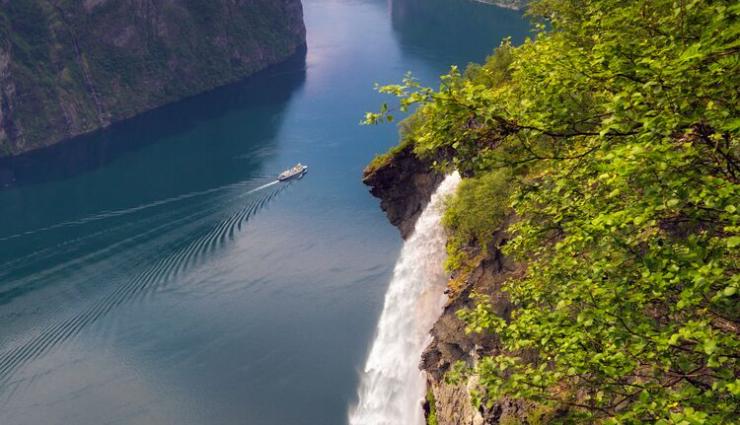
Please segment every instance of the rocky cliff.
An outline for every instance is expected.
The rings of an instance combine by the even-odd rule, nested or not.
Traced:
[[[371,193],[381,201],[380,205],[391,223],[399,229],[403,238],[407,238],[413,229],[415,222],[430,199],[431,195],[444,178],[441,173],[432,169],[431,162],[419,159],[414,155],[411,144],[390,156],[382,165],[365,169],[363,181],[370,189]]]
[[[18,154],[101,128],[149,109],[235,81],[288,57],[305,44],[305,31],[300,0],[169,0],[165,1],[143,0],[0,0],[0,156]]]
[[[507,399],[499,400],[489,408],[474,409],[469,390],[476,388],[476,382],[472,379],[459,383],[450,383],[445,380],[445,374],[459,361],[471,366],[482,356],[496,354],[499,350],[498,340],[492,334],[465,334],[465,323],[456,315],[460,309],[474,308],[473,294],[484,295],[488,297],[495,312],[504,317],[509,315],[513,307],[505,293],[501,289],[503,282],[513,274],[521,272],[521,266],[514,263],[501,252],[502,246],[506,243],[508,236],[505,232],[498,232],[485,255],[481,253],[479,248],[471,246],[471,258],[478,258],[478,263],[467,273],[451,277],[447,291],[449,298],[440,317],[431,330],[432,341],[423,353],[419,366],[427,375],[428,387],[434,396],[437,425],[526,424],[531,408],[521,402]]]
[[[521,267],[502,254],[501,249],[509,236],[504,232],[498,232],[484,255],[479,247],[470,246],[470,258],[477,258],[478,262],[468,273],[451,276],[447,288],[448,301],[443,312],[431,330],[432,341],[421,356],[419,368],[426,373],[428,386],[433,396],[435,406],[426,406],[427,413],[434,409],[438,425],[475,425],[509,423],[527,423],[528,408],[520,402],[504,399],[487,409],[475,409],[468,391],[476,386],[473,380],[456,384],[446,382],[445,375],[457,361],[461,361],[471,365],[482,355],[495,353],[498,349],[496,338],[490,335],[466,335],[465,325],[455,314],[461,309],[473,307],[473,293],[490,296],[494,311],[507,316],[513,307],[500,287],[506,278],[521,271]],[[404,239],[410,234],[420,213],[443,178],[441,174],[431,168],[430,162],[416,158],[410,146],[395,153],[382,164],[365,171],[364,183],[370,186],[372,194],[378,198],[391,223],[398,227]]]

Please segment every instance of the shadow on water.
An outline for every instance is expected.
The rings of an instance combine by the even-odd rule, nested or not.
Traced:
[[[473,58],[477,61],[482,61],[492,52],[490,47],[499,45],[503,38],[510,36],[515,44],[521,44],[528,34],[526,21],[521,11],[510,10],[473,0],[390,0],[389,4],[394,34],[403,48],[404,54],[415,56],[433,65],[440,65],[440,52],[444,55],[448,65],[456,64],[462,67]],[[470,40],[478,41],[471,44]],[[435,31],[428,30],[435,27]]]
[[[287,104],[292,95],[304,84],[306,76],[306,50],[305,46],[286,61],[263,70],[241,81],[146,112],[90,134],[77,137],[40,150],[14,157],[0,158],[0,190],[69,178],[101,167],[110,163],[125,154],[188,131],[201,122],[205,122],[232,112],[258,106]],[[275,78],[281,79],[278,85],[274,83]]]

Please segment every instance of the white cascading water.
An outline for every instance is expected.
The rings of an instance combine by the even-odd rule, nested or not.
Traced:
[[[425,394],[425,384],[424,377],[418,366],[423,349],[430,341],[429,331],[441,313],[445,300],[443,293],[446,277],[443,268],[445,257],[445,235],[441,224],[442,206],[444,198],[455,190],[460,181],[460,175],[456,172],[445,178],[418,219],[414,231],[404,244],[385,298],[384,306],[377,329],[377,333],[361,378],[358,403],[349,414],[349,424],[354,425],[420,425],[424,423],[422,404]]]

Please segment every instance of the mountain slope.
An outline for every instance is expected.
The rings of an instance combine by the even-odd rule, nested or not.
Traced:
[[[173,0],[163,2],[148,0],[68,0],[54,1],[32,0],[0,0],[0,156],[18,154],[107,126],[114,122],[162,105],[242,78],[288,57],[305,44],[305,31],[300,0],[259,0],[217,1]]]

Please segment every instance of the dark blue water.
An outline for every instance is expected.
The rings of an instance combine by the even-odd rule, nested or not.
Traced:
[[[357,392],[358,372],[365,360],[401,240],[360,182],[362,166],[397,140],[395,127],[358,127],[362,114],[383,100],[371,91],[374,82],[396,82],[408,69],[429,84],[450,65],[482,60],[505,35],[521,41],[528,27],[517,13],[463,0],[308,0],[304,4],[308,36],[308,51],[245,81],[154,111],[103,132],[24,157],[0,161],[0,337],[0,424],[344,424]],[[299,161],[311,165],[307,178],[288,184],[272,184],[277,173]]]

